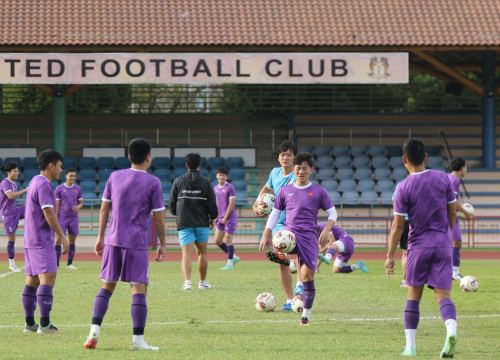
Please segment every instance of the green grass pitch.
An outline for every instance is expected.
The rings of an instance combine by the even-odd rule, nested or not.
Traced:
[[[120,283],[110,302],[110,308],[104,321],[97,351],[84,350],[82,346],[88,332],[93,300],[99,285],[99,264],[95,262],[77,262],[78,271],[60,270],[54,294],[52,320],[60,329],[60,333],[52,336],[42,336],[35,334],[23,334],[22,329],[24,315],[20,300],[24,275],[16,274],[0,277],[0,359],[214,359],[399,359],[404,345],[402,314],[405,301],[405,290],[399,287],[400,275],[389,279],[384,275],[382,261],[367,261],[370,273],[333,274],[323,265],[316,281],[317,296],[314,304],[312,326],[304,328],[298,327],[299,314],[282,312],[260,313],[254,308],[254,300],[259,293],[270,291],[278,297],[280,307],[284,298],[278,282],[278,269],[271,262],[240,262],[232,272],[223,272],[219,270],[223,262],[209,263],[209,280],[215,288],[205,291],[195,288],[190,292],[181,291],[182,280],[179,263],[152,263],[150,267],[149,308],[146,338],[149,343],[160,347],[160,351],[135,353],[129,350],[131,341],[130,292],[127,284]],[[500,294],[499,260],[465,260],[462,265],[463,273],[472,274],[478,278],[480,285],[478,293],[461,293],[454,281],[452,296],[457,306],[459,329],[457,359],[498,359],[500,355]],[[445,332],[432,292],[426,289],[420,309],[421,317],[417,338],[417,359],[438,358]],[[193,284],[197,285],[197,274],[193,273]],[[7,267],[2,263],[2,272]]]

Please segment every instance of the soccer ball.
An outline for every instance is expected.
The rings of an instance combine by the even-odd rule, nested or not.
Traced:
[[[295,261],[294,260],[290,260],[290,264],[289,266],[291,273],[295,274],[296,272],[297,274],[297,265]]]
[[[258,196],[257,200],[256,201],[256,205],[258,212],[263,214],[268,215],[271,213],[273,206],[275,198],[273,194],[269,193],[265,193],[263,194]]]
[[[302,313],[304,308],[304,304],[302,295],[298,295],[293,298],[292,306],[292,310],[295,312]]]
[[[474,292],[478,290],[479,283],[475,277],[470,275],[467,275],[462,278],[460,282],[460,289],[465,292]]]
[[[469,203],[463,203],[462,206],[464,209],[466,211],[472,215],[474,215],[474,207]],[[463,213],[460,212],[459,215],[462,217],[464,217]]]
[[[267,293],[262,293],[257,296],[255,305],[257,310],[259,311],[266,312],[274,311],[275,308],[277,304],[277,300],[275,296],[273,294],[269,293],[265,292]]]
[[[294,250],[296,245],[296,240],[295,236],[291,231],[287,230],[282,230],[276,233],[275,233],[272,239],[272,242],[274,250],[281,253],[288,253]]]

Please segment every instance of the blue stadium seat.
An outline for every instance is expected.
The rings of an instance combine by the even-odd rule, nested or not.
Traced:
[[[87,180],[82,180],[79,185],[83,193],[88,192],[95,192],[96,190],[96,183],[95,181]]]
[[[381,145],[370,145],[368,150],[368,154],[373,157],[378,156],[385,156],[386,152],[386,150],[385,146]]]
[[[359,180],[367,180],[371,179],[373,174],[371,169],[367,168],[357,168],[354,174],[355,178]]]
[[[172,183],[168,180],[161,180],[162,188],[163,193],[170,193],[172,187]]]
[[[154,174],[162,180],[170,180],[172,176],[172,174],[170,170],[165,168],[157,168],[154,170]],[[183,171],[185,170],[183,169],[182,169]]]
[[[403,161],[401,157],[399,156],[394,156],[390,158],[389,163],[390,165],[393,169],[403,167]]]
[[[117,169],[126,169],[131,167],[131,163],[129,159],[126,157],[118,157],[117,159],[116,157],[115,164]]]
[[[433,169],[439,169],[443,168],[443,161],[442,157],[438,156],[429,156],[427,163],[427,167]]]
[[[333,148],[332,154],[336,157],[343,156],[347,156],[349,152],[349,146],[345,145],[335,145]]]
[[[333,169],[329,168],[322,168],[324,169],[319,169],[319,171],[317,173],[317,178],[320,180],[329,180],[334,179],[335,175],[335,171]]]
[[[245,191],[246,193],[247,186],[246,182],[243,180],[233,180],[232,183],[235,188],[235,189],[237,193],[243,191]]]
[[[36,169],[25,169],[22,174],[22,176],[21,178],[25,179],[24,180],[29,182],[32,178],[39,174],[40,174],[40,170]]]
[[[324,168],[332,168],[333,166],[333,158],[329,156],[320,156],[322,157],[318,157],[316,161],[316,165],[319,169]]]
[[[0,158],[0,168],[3,168],[4,166],[4,162],[2,158]]]
[[[97,160],[97,168],[100,169],[113,169],[114,167],[114,158],[112,157],[99,157]]]
[[[207,168],[202,168],[204,167],[200,168],[200,175],[205,177],[209,177],[209,172]]]
[[[338,186],[338,185],[337,181],[333,180],[323,180],[321,184],[326,190],[330,192],[332,191],[336,191]]]
[[[314,145],[299,145],[298,148],[298,153],[314,153]]]
[[[403,155],[402,151],[402,147],[400,146],[388,146],[387,149],[387,153],[389,157],[397,156],[401,157]]]
[[[341,168],[337,170],[336,174],[336,178],[339,180],[352,180],[354,176],[354,173],[352,169],[350,168]]]
[[[440,157],[442,156],[442,152],[441,154],[442,147],[440,146],[426,146],[425,149],[429,156],[429,157],[434,156]]]
[[[360,192],[373,191],[375,190],[375,184],[373,180],[360,180],[358,184]]]
[[[68,168],[77,169],[78,165],[78,158],[72,157],[64,157],[62,166],[63,166],[64,169],[70,169]]]
[[[331,199],[335,205],[339,205],[341,202],[341,195],[336,191],[329,191],[328,193]]]
[[[357,192],[353,191],[347,191],[342,194],[342,196],[341,201],[343,205],[359,205],[360,201],[359,195]]]
[[[83,204],[86,206],[97,205],[98,201],[97,202],[98,198],[95,192],[84,192],[83,195]]]
[[[174,169],[179,168],[185,168],[185,158],[183,157],[173,157],[171,161],[172,166]]]
[[[391,180],[379,180],[377,184],[377,188],[378,192],[382,193],[385,192],[393,192],[395,187],[394,184],[395,183]]]
[[[356,156],[358,157],[354,157],[353,162],[354,167],[357,168],[366,168],[368,167],[370,163],[370,159],[366,156]]]
[[[83,180],[95,180],[96,175],[96,171],[92,168],[87,168],[85,169],[81,169],[78,174],[80,179]]]
[[[17,157],[9,157],[4,159],[4,165],[6,165],[8,163],[13,163],[17,164],[17,166],[21,167],[21,158]]]
[[[152,167],[156,169],[166,169],[170,167],[170,158],[166,157],[155,157],[152,161]]]
[[[316,145],[314,149],[314,153],[313,153],[316,157],[329,156],[331,155],[332,151],[332,147],[327,145]]]
[[[106,186],[107,181],[100,181],[97,185],[97,192],[102,194],[103,193]]]
[[[226,158],[226,166],[229,168],[243,168],[244,166],[244,161],[242,157],[230,157]]]
[[[107,169],[99,169],[98,174],[99,181],[104,182],[102,181],[107,181],[109,177],[114,170],[113,169],[109,169],[105,168]]]
[[[386,205],[392,205],[392,201],[393,193],[392,191],[383,191],[380,196],[380,200],[381,204]]]
[[[378,180],[386,180],[391,179],[391,171],[387,168],[376,168],[374,172],[375,178]]]
[[[184,168],[174,168],[172,172],[172,179],[174,179],[183,175],[186,173],[186,169]]]
[[[361,204],[366,205],[377,205],[379,202],[379,198],[376,192],[372,191],[363,191],[361,194],[361,199],[360,197]]]
[[[343,168],[347,168],[351,167],[351,158],[347,156],[339,156],[335,158],[335,167],[338,169]]]
[[[211,157],[207,159],[207,166],[211,169],[215,169],[220,168],[225,166],[225,162],[224,158],[220,157]]]
[[[95,158],[91,157],[83,157],[79,159],[79,168],[82,169],[95,169],[96,165],[96,161]]]
[[[338,186],[338,191],[342,192],[355,191],[357,186],[355,181],[353,180],[341,180]]]
[[[248,205],[248,194],[245,192],[240,192],[236,194],[235,203],[235,205],[240,206],[244,206]]]
[[[205,157],[201,157],[201,167],[203,168],[207,168],[207,159]]]
[[[384,156],[374,156],[372,159],[371,164],[373,168],[382,168],[387,167],[388,161],[388,159]]]
[[[408,174],[406,169],[402,167],[401,167],[393,170],[393,174],[392,174],[395,181],[398,182],[402,181],[403,179],[407,177]]]
[[[351,146],[350,152],[352,157],[366,156],[368,151],[368,149],[366,145],[353,145],[355,146]]]
[[[245,170],[242,168],[233,168],[229,170],[229,175],[230,179],[235,180],[244,180],[245,178]]]
[[[23,159],[21,165],[24,169],[38,169],[38,165],[37,160],[35,157],[27,157]]]
[[[166,206],[168,206],[168,204],[170,197],[170,191],[166,192],[164,190],[163,194],[163,198]]]

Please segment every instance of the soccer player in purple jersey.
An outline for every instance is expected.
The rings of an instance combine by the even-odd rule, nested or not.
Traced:
[[[59,331],[50,321],[50,314],[53,302],[53,289],[55,285],[57,272],[56,255],[54,249],[54,231],[57,239],[63,245],[63,253],[67,253],[68,243],[60,227],[54,211],[55,203],[55,197],[51,182],[59,179],[62,171],[62,156],[54,150],[45,150],[39,154],[37,160],[41,173],[33,178],[29,185],[26,198],[24,243],[25,271],[25,284],[22,294],[22,302],[25,313],[24,333],[37,332],[41,334],[50,334]],[[40,327],[35,323],[34,314],[37,302],[40,310]]]
[[[56,201],[56,211],[62,231],[68,235],[69,245],[67,264],[67,269],[74,270],[78,270],[73,264],[73,262],[76,250],[75,242],[79,231],[79,212],[83,205],[83,197],[81,189],[76,183],[76,169],[68,169],[65,171],[66,175],[66,182],[56,187],[55,191]],[[61,244],[57,242],[55,247],[57,258],[57,265],[58,267],[61,253]]]
[[[458,200],[460,195],[460,187],[461,181],[465,176],[467,172],[467,168],[465,160],[458,158],[451,159],[450,165],[452,172],[448,175],[454,192],[457,198],[456,207],[457,212],[462,213],[467,220],[472,219],[473,215],[468,212],[463,208]],[[461,280],[462,276],[460,272],[460,251],[462,244],[462,237],[458,217],[454,224],[452,232],[453,240],[453,272],[452,276],[454,280]]]
[[[416,332],[419,321],[419,306],[425,283],[433,290],[446,328],[446,335],[445,342],[440,354],[441,358],[449,358],[453,357],[457,340],[456,308],[450,297],[452,277],[452,241],[448,233],[455,222],[456,214],[456,198],[447,174],[436,170],[425,170],[425,160],[427,156],[424,145],[420,140],[410,139],[403,146],[403,161],[410,175],[399,184],[394,200],[394,218],[389,240],[389,247],[385,264],[385,270],[388,275],[394,274],[395,268],[394,252],[404,229],[405,214],[408,214],[410,225],[407,259],[407,281],[408,289],[406,306],[404,312],[404,320],[406,340],[406,345],[402,356],[416,356]]]
[[[7,249],[9,265],[9,270],[13,272],[18,272],[22,271],[15,265],[15,233],[19,224],[19,220],[24,218],[25,206],[16,206],[16,199],[22,196],[28,190],[25,189],[18,191],[17,181],[19,176],[19,169],[17,164],[13,163],[7,163],[5,166],[7,177],[0,182],[0,213],[8,239]]]
[[[359,269],[366,274],[369,270],[362,259],[350,266],[348,263],[354,252],[355,247],[353,238],[342,228],[335,224],[329,234],[329,243],[320,249],[319,260],[329,265],[336,253],[337,256],[334,262],[332,271],[335,273],[350,273]],[[325,224],[318,224],[318,236],[322,232],[325,227]],[[326,252],[326,255],[321,254]]]
[[[228,170],[224,168],[218,168],[216,176],[218,183],[214,188],[218,211],[218,217],[216,221],[215,242],[218,247],[227,254],[228,260],[226,265],[220,270],[232,270],[235,263],[239,262],[240,258],[234,255],[234,246],[232,240],[236,230],[237,224],[237,216],[235,208],[235,200],[236,194],[235,187],[227,181],[228,177]]]
[[[94,301],[91,328],[84,347],[88,349],[95,349],[99,338],[101,325],[108,308],[109,301],[119,280],[130,283],[132,296],[131,313],[133,331],[132,342],[132,350],[156,350],[160,348],[149,345],[144,339],[144,331],[146,323],[147,313],[146,293],[149,280],[149,262],[147,245],[148,241],[148,220],[152,211],[160,243],[157,252],[156,262],[162,261],[165,255],[165,236],[164,213],[165,209],[160,179],[146,172],[151,164],[151,146],[145,139],[137,138],[130,141],[128,145],[128,154],[132,168],[114,171],[108,179],[103,195],[99,218],[99,225],[98,236],[95,246],[95,253],[102,257],[101,280],[101,286]],[[111,211],[112,215],[108,226],[108,219]]]
[[[310,325],[310,321],[315,294],[314,279],[319,251],[317,231],[317,219],[319,210],[323,208],[328,214],[328,221],[319,236],[319,243],[323,246],[328,243],[328,236],[337,218],[336,209],[326,190],[319,185],[311,183],[309,179],[314,166],[312,154],[307,153],[296,155],[294,162],[294,171],[296,175],[296,179],[294,183],[283,187],[276,197],[273,208],[266,225],[259,248],[262,251],[268,247],[271,241],[272,231],[276,224],[282,211],[286,210],[285,229],[291,231],[296,236],[296,246],[293,252],[298,255],[301,277],[304,288],[303,294],[304,308],[299,325],[304,326]],[[289,267],[289,260],[277,254],[269,259]]]

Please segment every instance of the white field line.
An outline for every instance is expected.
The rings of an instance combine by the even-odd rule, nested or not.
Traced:
[[[3,278],[5,278],[11,275],[12,275],[17,273],[13,272],[9,271],[10,272],[0,273],[0,279]],[[22,267],[20,268],[21,272],[20,272],[22,275],[24,268],[24,267]]]
[[[271,324],[292,323],[296,323],[298,319],[288,319],[284,320],[270,319],[268,320],[212,320],[202,321],[194,320],[192,324]],[[402,315],[401,317],[375,318],[340,318],[322,319],[312,320],[316,323],[320,322],[378,322],[403,321]],[[162,326],[183,325],[187,325],[191,324],[191,321],[173,321],[157,322],[153,321],[147,323],[147,326]],[[460,319],[499,318],[500,314],[484,314],[480,315],[466,315],[456,317]],[[72,328],[89,327],[90,323],[84,324],[58,324],[59,327],[64,328]],[[108,323],[104,322],[104,327],[117,327],[130,326],[130,323]],[[0,325],[0,330],[5,329],[10,329],[23,328],[23,325]],[[424,316],[419,319],[426,320],[440,320],[440,316]]]

